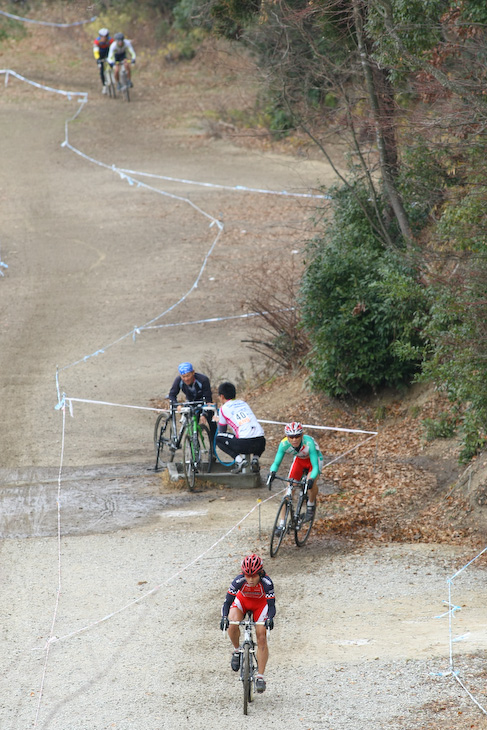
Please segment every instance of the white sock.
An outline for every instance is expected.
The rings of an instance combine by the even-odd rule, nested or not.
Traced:
[[[315,502],[312,502],[308,501],[308,506],[310,507],[315,506]]]
[[[238,454],[235,458],[236,463],[239,464],[244,460],[244,456],[240,454]]]

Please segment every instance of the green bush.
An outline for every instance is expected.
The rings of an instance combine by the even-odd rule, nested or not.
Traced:
[[[460,422],[459,430],[463,446],[460,457],[461,462],[469,461],[487,442],[487,381],[486,374],[487,348],[487,299],[485,295],[487,280],[487,262],[483,255],[472,259],[457,278],[449,281],[447,285],[437,287],[429,321],[424,331],[427,342],[427,357],[423,365],[421,378],[434,381],[458,409]]]
[[[453,437],[455,434],[457,429],[455,416],[446,412],[442,412],[436,419],[430,418],[425,418],[422,422],[424,437],[426,441],[432,441],[440,438],[447,439]]]
[[[324,235],[308,245],[309,258],[301,287],[302,321],[312,346],[308,364],[311,374],[311,385],[333,396],[343,396],[386,385],[397,385],[412,378],[417,371],[423,355],[423,342],[419,323],[428,310],[429,302],[428,292],[417,283],[414,269],[407,265],[400,251],[386,249],[376,235],[372,224],[375,214],[366,190],[357,186],[352,190],[347,188],[332,191],[334,217]]]

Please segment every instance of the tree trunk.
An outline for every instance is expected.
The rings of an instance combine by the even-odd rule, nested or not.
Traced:
[[[377,67],[370,57],[363,31],[362,0],[353,0],[355,25],[358,47],[368,95],[374,122],[381,174],[384,186],[384,190],[403,237],[408,247],[413,245],[413,237],[407,215],[395,183],[398,161],[396,135],[393,90],[385,72]]]

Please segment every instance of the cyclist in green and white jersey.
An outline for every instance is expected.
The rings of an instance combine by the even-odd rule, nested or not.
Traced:
[[[290,454],[294,457],[288,477],[297,481],[301,479],[304,473],[307,472],[308,499],[306,519],[310,520],[314,515],[316,507],[316,499],[318,491],[317,479],[323,467],[323,457],[316,441],[310,436],[303,433],[303,427],[301,423],[294,421],[285,425],[285,437],[280,443],[273,463],[270,468],[267,484],[269,488],[277,472],[285,454]]]

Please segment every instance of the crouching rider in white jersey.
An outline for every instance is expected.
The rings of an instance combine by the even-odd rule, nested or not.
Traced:
[[[246,455],[252,454],[251,465],[252,472],[256,473],[260,472],[259,458],[265,450],[266,443],[263,428],[256,418],[250,407],[245,401],[236,399],[236,388],[231,382],[224,382],[219,385],[218,392],[220,403],[218,430],[216,438],[216,444],[221,450],[235,459],[236,464],[231,472],[238,473],[248,465]],[[227,433],[228,425],[232,428],[234,433]]]

